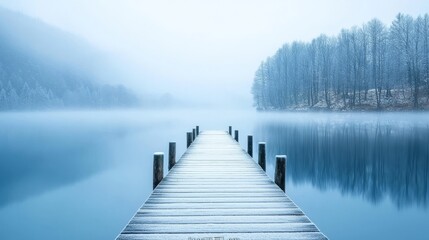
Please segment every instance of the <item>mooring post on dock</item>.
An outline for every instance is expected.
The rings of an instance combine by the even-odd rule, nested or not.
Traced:
[[[191,144],[192,142],[192,132],[187,132],[187,147],[188,149]]]
[[[171,168],[175,165],[176,161],[176,142],[169,142],[169,155],[168,170],[170,171]]]
[[[285,193],[285,186],[286,168],[286,155],[277,155],[276,158],[275,177],[275,182]]]
[[[263,170],[266,171],[266,143],[264,142],[259,142],[258,145],[258,163]]]
[[[229,126],[229,135],[233,136],[232,135],[232,126]]]
[[[154,190],[142,207],[138,209],[134,216],[116,239],[120,240],[147,239],[210,239],[233,239],[327,239],[292,200],[276,185],[279,179],[285,179],[285,156],[282,167],[278,161],[276,172],[282,172],[282,176],[277,177],[275,182],[251,160],[246,152],[225,129],[218,131],[203,131],[196,142],[187,142],[193,147],[189,147],[181,157],[177,157],[177,164],[169,171],[165,171],[165,180],[163,180],[162,165],[163,153],[154,153],[154,180],[153,184]],[[187,130],[188,139],[192,140],[192,132]],[[262,153],[265,167],[265,142]],[[244,142],[247,135],[243,135]],[[175,146],[177,152],[177,141]]]
[[[239,131],[237,130],[235,130],[234,138],[238,143],[239,141]]]
[[[164,163],[163,165],[164,153],[162,152],[156,152],[155,154],[154,152],[153,165],[153,188],[154,190],[161,181],[162,181],[163,177],[163,169]]]
[[[196,136],[200,135],[199,134],[199,126],[196,126]]]
[[[253,157],[253,137],[252,135],[248,135],[247,140],[247,151],[250,156]]]
[[[192,141],[194,141],[196,137],[196,130],[194,127],[192,130]]]

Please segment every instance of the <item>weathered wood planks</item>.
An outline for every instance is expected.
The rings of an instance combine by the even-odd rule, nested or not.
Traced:
[[[228,132],[216,131],[205,131],[199,133],[186,152],[156,188],[152,194],[127,225],[117,239],[121,240],[130,239],[181,239],[185,240],[198,239],[212,240],[243,239],[327,239],[308,218],[284,193],[280,188],[271,181],[264,171],[240,146]]]

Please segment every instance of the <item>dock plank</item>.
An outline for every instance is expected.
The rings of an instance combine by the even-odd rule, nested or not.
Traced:
[[[287,232],[269,233],[263,232],[241,233],[223,233],[223,234],[207,232],[203,234],[189,234],[191,233],[183,234],[162,234],[158,233],[154,234],[141,233],[137,234],[122,234],[116,239],[121,240],[166,240],[164,239],[173,240],[203,239],[224,240],[230,239],[243,240],[283,240],[287,239],[302,240],[323,240],[327,238],[318,232]]]
[[[230,135],[222,131],[203,131],[195,140],[168,174],[157,187],[117,238],[119,240],[144,239],[238,239],[327,239],[309,219],[264,172]]]

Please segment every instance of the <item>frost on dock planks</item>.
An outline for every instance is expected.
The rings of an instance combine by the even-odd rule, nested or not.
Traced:
[[[198,134],[187,150],[167,175],[159,184],[148,199],[135,215],[117,238],[121,240],[130,239],[151,239],[156,240],[169,239],[192,240],[196,239],[215,240],[276,239],[327,239],[309,219],[266,174],[262,168],[255,162],[227,132],[219,131],[205,131]]]

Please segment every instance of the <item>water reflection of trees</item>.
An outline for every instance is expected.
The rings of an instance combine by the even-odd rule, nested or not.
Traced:
[[[383,124],[348,123],[340,124],[319,123],[307,124],[285,124],[277,123],[262,126],[261,132],[268,141],[268,154],[273,155],[277,153],[288,153],[288,178],[296,183],[309,182],[320,189],[337,188],[344,194],[359,195],[373,203],[376,203],[388,196],[398,208],[411,205],[426,207],[428,203],[429,135],[429,127],[418,127]]]

